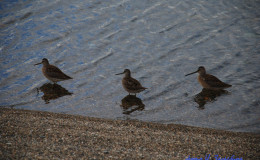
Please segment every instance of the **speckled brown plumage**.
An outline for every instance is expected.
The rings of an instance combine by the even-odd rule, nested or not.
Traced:
[[[202,87],[207,89],[218,90],[228,88],[233,86],[223,82],[216,77],[212,75],[208,74],[206,74],[206,69],[202,66],[200,66],[197,71],[190,73],[184,76],[187,76],[195,73],[199,73],[198,80],[198,81],[202,86]]]
[[[45,58],[44,58],[41,60],[43,61],[34,65],[43,64],[42,71],[42,72],[46,78],[55,83],[61,81],[65,80],[72,79],[72,78],[64,73],[57,67],[53,65],[50,65],[47,59]]]
[[[124,72],[123,72],[115,75],[125,74],[125,76],[122,80],[122,84],[124,89],[130,94],[130,93],[134,93],[135,94],[143,91],[148,88],[146,88],[141,85],[139,81],[131,77],[131,73],[129,69],[125,69]]]

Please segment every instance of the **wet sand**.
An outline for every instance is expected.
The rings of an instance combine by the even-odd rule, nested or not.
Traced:
[[[144,122],[129,120],[110,120],[80,116],[44,112],[12,109],[0,108],[0,155],[1,159],[172,159],[181,160],[188,157],[197,158],[201,158],[210,154],[211,159],[215,159],[215,154],[222,158],[226,157],[241,158],[245,160],[251,159],[255,160],[260,157],[260,134],[232,132],[171,124],[170,125]]]

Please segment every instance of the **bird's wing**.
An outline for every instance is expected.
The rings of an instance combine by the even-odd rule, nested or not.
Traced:
[[[126,87],[129,89],[140,89],[145,87],[142,87],[142,84],[141,86],[140,82],[133,78],[129,78],[124,82],[126,83]]]
[[[61,79],[70,79],[72,78],[68,76],[61,71],[58,67],[51,65],[50,67],[46,68],[46,74],[47,72],[48,76],[53,77],[57,77]]]
[[[203,76],[204,81],[212,87],[225,87],[229,86],[229,85],[223,82],[216,77],[212,75],[207,74],[204,78]]]

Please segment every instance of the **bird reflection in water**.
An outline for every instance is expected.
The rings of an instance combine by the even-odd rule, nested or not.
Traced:
[[[37,91],[39,92],[39,90],[43,92],[45,94],[42,97],[42,99],[46,102],[44,103],[48,104],[50,100],[53,100],[63,96],[70,95],[74,94],[72,93],[71,93],[67,90],[58,84],[54,83],[55,84],[47,83],[43,85],[38,89],[37,87]]]
[[[195,94],[194,100],[197,104],[198,102],[199,107],[197,108],[201,109],[205,109],[204,105],[208,102],[211,102],[215,100],[215,98],[220,96],[224,94],[228,94],[229,92],[225,90],[212,90],[203,88],[201,92],[196,95]]]
[[[135,111],[137,110],[141,111],[144,110],[145,106],[140,98],[137,97],[133,95],[128,95],[122,99],[121,102],[122,104],[120,105],[123,110],[123,114],[130,114]]]

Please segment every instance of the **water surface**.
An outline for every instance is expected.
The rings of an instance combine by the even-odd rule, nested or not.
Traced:
[[[80,115],[112,119],[134,119],[144,121],[163,123],[171,123],[244,132],[260,132],[260,27],[260,2],[255,0],[233,1],[221,0],[217,1],[159,0],[112,0],[108,1],[84,0],[48,0],[31,1],[25,0],[12,1],[2,0],[0,6],[0,106]],[[185,77],[184,75],[196,70],[199,66],[205,66],[207,72],[216,76],[223,81],[233,85],[223,93],[204,98],[205,93],[197,81],[196,75]],[[41,72],[41,66],[34,66],[34,64],[40,62],[42,58],[48,58],[51,63],[57,66],[74,79],[72,80],[64,81],[53,87]],[[137,79],[148,89],[134,97],[129,97],[127,92],[122,88],[121,82],[122,76],[115,76],[126,68],[131,69],[133,77]]]

